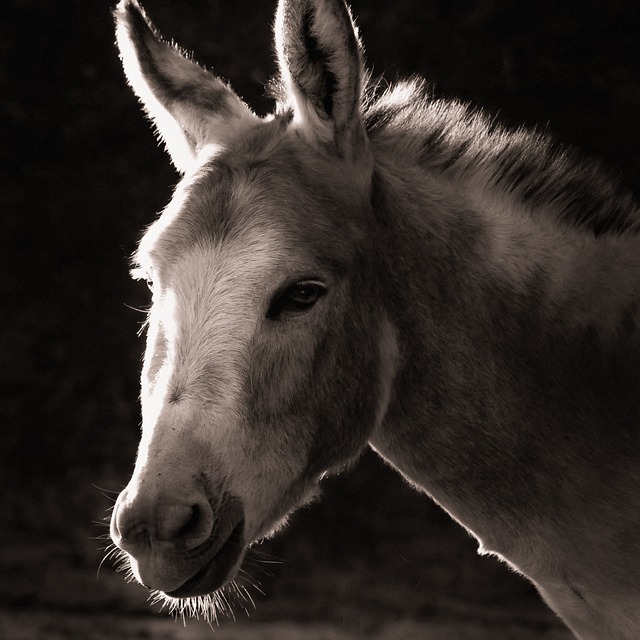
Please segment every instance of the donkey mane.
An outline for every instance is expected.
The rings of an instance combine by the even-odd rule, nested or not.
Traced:
[[[405,158],[456,182],[476,183],[478,189],[489,189],[493,198],[510,207],[524,204],[531,216],[553,216],[560,224],[590,232],[596,237],[605,234],[640,234],[640,212],[630,190],[624,188],[599,162],[582,158],[577,152],[559,145],[549,135],[520,128],[512,132],[481,111],[455,100],[438,99],[423,80],[417,78],[400,82],[381,93],[372,84],[363,111],[365,125],[372,143],[383,144],[399,163]]]

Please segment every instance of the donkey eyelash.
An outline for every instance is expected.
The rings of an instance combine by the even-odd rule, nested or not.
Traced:
[[[136,267],[132,269],[129,272],[132,279],[137,280],[145,280],[149,281],[150,279],[147,271],[141,267]]]
[[[130,271],[131,277],[135,280],[141,280],[145,281],[150,291],[153,291],[153,285],[154,279],[151,274],[150,269],[142,267],[136,267]]]

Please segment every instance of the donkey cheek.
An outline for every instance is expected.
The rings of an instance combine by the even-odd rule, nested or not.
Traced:
[[[294,354],[285,352],[281,354],[276,358],[267,353],[256,353],[252,359],[253,364],[249,371],[245,388],[245,394],[252,420],[258,424],[262,423],[264,418],[275,419],[276,416],[283,416],[305,404],[305,397],[311,393],[311,367]]]
[[[328,387],[314,398],[314,413],[316,426],[307,458],[308,462],[307,472],[314,475],[330,471],[337,471],[357,457],[366,445],[375,424],[377,416],[376,373],[373,363],[360,362],[357,370],[346,371]]]

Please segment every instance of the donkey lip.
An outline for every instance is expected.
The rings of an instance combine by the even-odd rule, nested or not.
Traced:
[[[227,580],[229,575],[244,549],[243,539],[244,519],[241,519],[239,523],[234,527],[226,541],[215,555],[199,570],[181,586],[171,592],[165,592],[167,596],[177,598],[185,598],[206,595],[222,587]]]

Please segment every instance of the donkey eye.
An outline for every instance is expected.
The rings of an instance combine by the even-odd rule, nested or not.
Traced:
[[[325,286],[316,281],[301,281],[290,286],[274,297],[267,313],[267,317],[273,319],[283,314],[291,314],[302,313],[310,309],[326,291]]]

